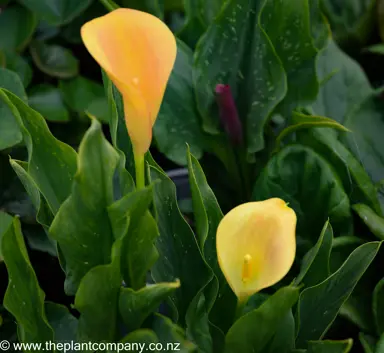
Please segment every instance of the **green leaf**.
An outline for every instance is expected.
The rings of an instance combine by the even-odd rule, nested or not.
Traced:
[[[72,182],[77,166],[77,154],[71,147],[59,141],[51,134],[43,117],[25,104],[17,97],[10,92],[4,90],[0,90],[0,98],[11,110],[18,123],[22,133],[24,142],[28,150],[28,172],[47,201],[53,214],[56,214],[62,202],[67,198],[70,193]]]
[[[54,121],[61,122],[69,120],[69,113],[63,101],[60,90],[56,87],[52,85],[46,84],[42,84],[33,87],[33,88],[29,93],[29,106],[33,109],[37,111],[46,119],[50,121]]]
[[[84,113],[94,99],[105,97],[104,90],[102,85],[94,81],[88,79],[82,76],[78,76],[70,80],[61,80],[59,83],[59,87],[63,95],[64,100],[67,105],[75,112]]]
[[[21,231],[20,221],[16,217],[12,224],[5,233],[2,238],[1,246],[8,273],[8,286],[5,294],[3,303],[5,308],[15,317],[18,325],[18,335],[21,342],[28,343],[53,341],[53,331],[47,320],[44,309],[44,299],[45,295],[39,286],[37,278],[30,262]],[[33,352],[29,348],[25,352]]]
[[[19,179],[23,185],[37,213],[36,216],[36,220],[47,230],[53,219],[52,213],[45,199],[41,194],[38,187],[33,179],[28,172],[29,167],[27,162],[10,159],[10,164]]]
[[[76,1],[78,0],[20,0],[21,4],[22,3],[41,18],[53,25],[59,26],[70,22],[89,6],[93,0]]]
[[[29,85],[32,79],[32,75],[33,75],[32,69],[27,61],[21,56],[14,52],[6,52],[5,55],[6,68],[17,73],[21,80],[25,88]]]
[[[295,320],[291,309],[281,320],[275,334],[267,348],[265,353],[290,353],[294,347],[295,343]]]
[[[319,55],[317,63],[317,72],[322,83],[316,100],[312,105],[314,111],[317,115],[326,116],[344,124],[345,118],[352,108],[372,92],[372,88],[366,75],[359,64],[342,51],[332,40],[329,40],[328,45]]]
[[[183,353],[188,353],[197,352],[196,346],[185,338],[185,334],[181,328],[175,324],[168,318],[159,314],[155,314],[153,325],[153,329],[156,333],[158,337],[159,341],[163,346],[163,348],[167,348],[165,352],[179,351]]]
[[[203,18],[204,14],[204,10],[199,8],[201,3],[201,0],[185,0],[184,3],[185,19],[183,27],[178,31],[177,36],[186,43],[187,43],[189,47],[194,48],[206,29],[208,27]]]
[[[313,287],[307,288],[301,293],[298,304],[297,316],[299,327],[296,342],[296,348],[305,348],[308,341],[321,339],[327,331],[335,319],[342,305],[348,298],[364,273],[375,257],[380,247],[381,243],[377,242],[371,242],[363,245],[354,250],[340,268],[323,282]]]
[[[321,0],[309,0],[310,19],[312,36],[314,41],[315,46],[320,52],[326,45],[327,41],[332,35],[331,31],[329,27],[328,22],[326,18],[323,14],[321,10]]]
[[[149,347],[150,344],[158,343],[158,339],[156,335],[153,331],[146,329],[142,329],[132,332],[125,337],[119,342],[124,344],[124,349],[131,352],[136,353],[141,353],[146,346]]]
[[[78,170],[73,182],[72,191],[67,200],[63,203],[51,225],[50,234],[58,243],[65,260],[65,269],[66,275],[65,288],[67,294],[75,294],[81,280],[87,272],[95,266],[110,263],[111,249],[114,238],[107,208],[113,201],[113,177],[119,161],[118,154],[103,136],[100,125],[95,119],[84,137],[79,148]]]
[[[262,150],[264,146],[263,130],[269,116],[286,94],[286,79],[282,65],[267,35],[260,26],[259,18],[261,9],[265,1],[233,0],[227,2],[218,16],[210,26],[196,48],[194,68],[194,82],[198,109],[202,117],[204,130],[210,133],[218,133],[220,121],[214,92],[217,84],[229,84],[238,108],[240,117],[245,125],[248,152],[252,153]]]
[[[378,215],[368,206],[364,204],[356,204],[352,206],[352,208],[359,216],[368,228],[378,239],[383,240],[384,240],[384,218]]]
[[[375,353],[384,353],[384,335],[383,333],[380,337],[376,347]]]
[[[22,51],[30,40],[36,28],[37,22],[35,14],[22,6],[15,4],[2,10],[0,18],[0,36],[2,39],[0,43],[0,50]]]
[[[307,287],[314,286],[326,279],[330,275],[329,261],[332,247],[333,237],[333,233],[332,228],[328,220],[324,226],[319,238],[315,246],[307,253],[303,259],[299,276],[295,279],[295,285],[302,283]]]
[[[292,307],[296,302],[299,296],[299,288],[290,286],[282,288],[269,298],[258,308],[246,314],[236,321],[226,335],[226,353],[250,352],[257,353],[263,353],[274,336],[276,334],[282,319],[289,313]]]
[[[204,260],[200,251],[194,234],[180,212],[176,200],[176,188],[172,181],[161,171],[154,167],[150,167],[150,173],[151,179],[161,181],[154,185],[154,205],[157,216],[157,223],[160,234],[156,242],[156,247],[159,253],[159,258],[152,268],[152,276],[157,283],[164,282],[172,282],[176,279],[180,280],[181,285],[180,289],[176,290],[170,297],[171,302],[176,310],[175,314],[180,322],[184,322],[188,307],[196,295],[212,280],[213,274]],[[200,274],[197,276],[193,274]]]
[[[352,348],[353,342],[352,338],[347,340],[341,341],[332,341],[328,340],[318,341],[312,341],[308,342],[308,346],[307,353],[349,353]]]
[[[379,281],[374,290],[373,295],[373,312],[375,320],[376,330],[379,335],[384,334],[384,278]]]
[[[363,348],[364,352],[365,353],[374,353],[376,344],[376,339],[373,337],[368,335],[361,332],[359,334],[359,340]]]
[[[121,285],[120,266],[121,239],[119,239],[108,249],[112,252],[110,255],[111,263],[92,267],[81,280],[80,284],[76,293],[75,302],[75,307],[80,313],[77,338],[80,342],[86,342],[90,341],[97,342],[105,341],[110,342],[115,340],[118,320],[118,302]]]
[[[159,0],[122,0],[123,7],[133,8],[142,11],[150,13],[162,19],[164,15],[164,10],[163,1]]]
[[[18,75],[12,71],[8,70],[9,69],[0,68],[0,88],[4,88],[4,89],[8,90],[16,95],[25,102],[27,102],[27,96],[25,92],[24,87]]]
[[[85,113],[92,118],[97,118],[100,122],[108,124],[109,122],[109,109],[108,102],[106,98],[107,97],[101,97],[95,99],[91,101],[86,110]]]
[[[349,235],[352,230],[352,218],[348,196],[345,192],[339,178],[327,161],[311,149],[300,145],[291,145],[284,148],[270,159],[267,165],[261,173],[254,187],[253,200],[263,200],[274,197],[278,197],[289,203],[298,216],[297,234],[308,240],[317,240],[319,234],[328,218],[333,226],[337,235]]]
[[[341,179],[345,190],[349,196],[351,202],[363,202],[368,204],[377,212],[381,215],[381,209],[377,194],[377,191],[375,186],[359,161],[354,156],[336,137],[329,133],[329,129],[313,129],[303,132],[299,132],[297,137],[299,142],[309,146],[324,157],[333,167]]]
[[[1,244],[3,235],[5,234],[12,225],[13,221],[13,217],[8,214],[4,212],[0,211],[0,264],[3,260],[1,248]]]
[[[130,331],[140,328],[145,319],[151,314],[156,311],[162,302],[165,301],[170,294],[180,287],[180,282],[177,281],[172,283],[161,283],[147,286],[137,291],[130,288],[122,288],[119,297],[119,312],[124,321],[126,328]]]
[[[270,39],[275,48],[277,53],[281,60],[287,76],[288,90],[287,94],[278,109],[283,115],[290,114],[293,109],[298,106],[305,106],[315,100],[319,89],[319,84],[316,71],[316,62],[318,50],[314,46],[311,30],[310,17],[310,12],[308,0],[292,1],[283,1],[277,2],[273,0],[267,0],[261,15],[261,25]]]
[[[122,248],[121,267],[123,278],[127,286],[131,287],[136,290],[144,286],[148,271],[156,261],[158,256],[156,248],[154,246],[154,242],[158,234],[156,223],[154,219],[148,211],[148,208],[152,201],[152,187],[148,187],[128,194],[108,207],[108,211],[110,218],[115,239],[124,237]]]
[[[123,163],[130,174],[131,175],[135,175],[135,166],[132,145],[128,133],[125,121],[125,117],[122,96],[104,71],[102,71],[103,77],[104,87],[108,102],[110,116],[109,121],[112,144],[119,152],[120,156],[124,159]]]
[[[40,70],[48,75],[55,77],[62,78],[69,78],[73,77],[77,75],[79,70],[79,64],[78,60],[74,57],[71,51],[61,46],[55,44],[51,45],[46,43],[42,41],[34,41],[30,47],[30,51],[35,64]]]
[[[277,137],[275,143],[278,148],[285,137],[290,134],[302,129],[306,129],[322,127],[333,128],[345,132],[350,132],[344,126],[332,119],[320,116],[308,115],[297,112],[293,112],[292,120],[292,124],[284,129]]]
[[[215,196],[207,181],[203,171],[197,159],[188,151],[187,157],[188,161],[189,180],[191,189],[196,226],[196,233],[199,240],[200,248],[207,263],[213,271],[218,281],[219,290],[217,299],[210,315],[210,320],[225,332],[227,331],[232,323],[236,308],[237,299],[230,288],[219,266],[216,251],[216,234],[217,228],[223,216],[222,212]]]
[[[204,140],[204,136],[201,130],[200,123],[200,118],[196,108],[194,90],[193,92],[192,72],[193,52],[182,42],[178,40],[178,51],[175,65],[168,83],[163,102],[157,119],[154,128],[154,136],[159,150],[163,153],[171,160],[178,164],[186,165],[186,144],[188,144],[192,152],[198,160],[203,156]]]
[[[330,23],[335,40],[342,45],[350,47],[356,46],[360,46],[366,42],[371,34],[375,23],[376,0],[354,0],[347,2],[347,3],[341,0],[322,0],[322,7]]]
[[[375,45],[370,46],[366,48],[365,47],[365,51],[375,54],[382,55],[384,55],[384,44],[377,44]]]
[[[342,136],[342,140],[361,162],[367,172],[370,176],[373,182],[378,182],[383,178],[384,172],[384,142],[380,132],[384,127],[384,101],[382,100],[380,92],[375,92],[369,96],[360,104],[348,114],[343,124],[354,133],[349,136]]]
[[[3,150],[18,144],[21,142],[23,137],[16,119],[12,110],[5,102],[1,100],[0,103],[0,150]],[[12,72],[5,69],[0,69],[0,85],[5,86],[9,89],[18,89],[21,83],[17,75]]]
[[[69,311],[64,305],[56,304],[57,303],[45,302],[45,310],[47,318],[49,323],[53,329],[54,333],[54,338],[55,342],[69,343],[71,341],[75,341],[78,325],[78,321]],[[69,352],[69,350],[66,351]]]

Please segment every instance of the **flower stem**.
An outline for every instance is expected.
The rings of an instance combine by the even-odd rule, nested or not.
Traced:
[[[135,167],[136,177],[136,188],[139,190],[144,188],[145,186],[145,179],[144,166],[145,168],[144,159],[144,154],[138,154],[134,152]]]
[[[235,317],[235,321],[239,319],[242,315],[245,307],[248,300],[248,299],[247,295],[246,297],[239,297],[238,300],[237,304]]]
[[[119,7],[114,1],[110,0],[100,0],[100,1],[108,11],[112,11],[119,8]]]

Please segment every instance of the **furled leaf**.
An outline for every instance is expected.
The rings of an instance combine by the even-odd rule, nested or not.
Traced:
[[[109,247],[111,262],[107,264],[99,265],[91,268],[81,280],[80,284],[76,293],[75,302],[75,307],[80,313],[78,328],[77,339],[81,342],[86,342],[91,341],[95,342],[106,341],[112,341],[116,338],[116,334],[118,318],[118,302],[121,285],[120,265],[121,245],[121,239],[118,239],[113,245],[112,249]]]
[[[376,188],[366,171],[358,160],[336,137],[329,133],[329,129],[312,129],[300,132],[297,136],[300,143],[307,145],[314,149],[317,153],[321,154],[333,167],[337,172],[349,197],[352,202],[365,202],[377,212],[381,215],[381,209]]]
[[[61,46],[54,44],[47,44],[42,41],[34,41],[30,47],[30,51],[35,64],[41,71],[51,76],[61,78],[69,78],[73,77],[77,75],[79,70],[79,63],[70,50]]]
[[[213,274],[204,260],[198,246],[197,241],[191,229],[181,214],[176,201],[176,191],[175,186],[171,180],[161,171],[154,167],[150,167],[150,174],[152,181],[159,180],[154,186],[154,205],[157,217],[157,222],[160,234],[156,242],[156,247],[159,253],[159,258],[152,268],[152,276],[157,283],[164,282],[172,282],[176,279],[180,279],[181,287],[170,296],[170,299],[176,312],[173,313],[177,316],[179,322],[183,324],[188,307],[194,298],[212,279]]]
[[[191,189],[196,226],[196,232],[199,240],[200,248],[206,261],[213,271],[218,281],[219,289],[215,304],[210,315],[210,320],[225,332],[229,329],[234,317],[237,299],[230,288],[219,266],[216,251],[216,234],[217,228],[223,216],[223,214],[212,190],[208,184],[202,168],[196,158],[188,151],[187,157],[188,161],[189,178]]]
[[[380,247],[381,243],[377,242],[371,242],[361,246],[351,253],[348,258],[340,268],[323,282],[313,287],[307,288],[301,293],[298,304],[297,319],[298,317],[298,332],[296,342],[296,348],[305,348],[308,341],[321,339],[327,331],[335,319],[342,305],[349,297],[358,282],[368,267],[375,257]]]
[[[295,284],[298,285],[302,283],[307,287],[314,286],[326,279],[330,275],[329,260],[330,256],[332,247],[333,237],[333,233],[332,228],[328,220],[325,224],[323,229],[317,242],[313,248],[307,253],[303,259],[299,276],[295,279]]]
[[[292,307],[298,299],[299,295],[299,288],[290,286],[292,287],[284,287],[277,291],[274,295],[269,298],[258,308],[246,314],[236,321],[226,335],[226,353],[248,352],[259,353],[264,353],[274,335],[276,334],[282,319],[289,313]]]
[[[109,110],[109,121],[112,144],[119,151],[120,155],[124,160],[123,163],[130,174],[135,176],[135,166],[132,145],[128,133],[125,121],[125,117],[122,96],[103,70],[103,77],[104,87],[108,102]]]
[[[376,286],[373,293],[373,312],[375,320],[376,328],[378,334],[380,335],[384,334],[384,277]]]
[[[351,233],[352,227],[352,219],[348,196],[345,192],[338,176],[330,165],[319,155],[311,149],[300,145],[291,145],[284,148],[272,157],[260,175],[254,187],[253,200],[259,201],[274,197],[278,197],[289,203],[296,213],[298,218],[297,233],[305,239],[317,240],[319,234],[328,218],[333,226],[337,235],[347,235]]]
[[[290,1],[281,1],[267,0],[263,9],[261,16],[261,25],[273,44],[286,72],[288,87],[288,91],[278,110],[284,115],[290,114],[292,110],[298,106],[305,106],[315,100],[319,89],[319,84],[316,71],[316,62],[318,50],[314,45],[311,30],[310,15],[314,16],[313,11],[317,9],[313,7],[311,15],[308,0]]]
[[[41,115],[30,108],[17,97],[8,91],[0,90],[0,98],[11,110],[18,123],[23,136],[24,142],[28,150],[28,172],[47,201],[52,213],[56,214],[62,202],[67,198],[70,193],[73,177],[76,171],[77,165],[77,154],[71,147],[59,141],[51,134],[45,121]]]
[[[42,84],[33,87],[33,88],[29,93],[28,101],[31,108],[39,112],[46,119],[50,121],[55,121],[60,122],[69,120],[69,112],[64,104],[60,90],[52,85],[46,84]]]
[[[0,44],[0,50],[22,51],[30,40],[36,27],[37,23],[35,14],[24,7],[16,4],[15,4],[2,10],[0,18],[0,35],[1,39]]]
[[[188,144],[192,152],[198,160],[202,157],[204,145],[204,136],[201,130],[200,123],[200,118],[196,108],[192,79],[192,72],[193,52],[182,42],[178,39],[178,52],[174,68],[167,86],[163,102],[154,129],[154,135],[159,150],[175,163],[182,164],[186,164],[186,144]]]
[[[18,324],[18,335],[21,342],[28,343],[53,341],[53,331],[46,318],[44,307],[44,299],[45,295],[39,286],[37,278],[30,262],[21,231],[20,221],[16,217],[11,225],[2,237],[1,246],[5,263],[8,271],[8,285],[3,302],[6,309],[15,317]],[[26,349],[25,352],[32,352],[32,349]]]
[[[81,1],[73,0],[21,0],[20,2],[22,3],[32,11],[49,23],[56,26],[65,24],[70,22],[90,5],[92,0],[85,0]]]
[[[65,260],[65,270],[66,274],[65,289],[68,294],[75,294],[81,280],[88,271],[98,265],[110,263],[111,249],[114,238],[107,208],[113,201],[113,176],[117,167],[119,159],[118,154],[103,136],[100,125],[95,119],[87,132],[79,147],[78,170],[74,179],[71,193],[68,199],[63,203],[51,225],[50,234],[58,243]]]
[[[216,106],[215,88],[217,84],[229,84],[235,99],[240,116],[246,127],[248,153],[254,153],[264,148],[263,132],[265,123],[271,113],[286,94],[286,79],[282,65],[268,37],[261,27],[259,22],[260,12],[265,1],[232,0],[227,2],[218,16],[213,22],[196,48],[194,70],[194,82],[198,109],[202,117],[204,130],[210,133],[218,133],[220,120]],[[283,31],[287,28],[277,27]]]
[[[156,311],[162,302],[164,302],[171,293],[181,286],[178,281],[171,283],[161,283],[147,286],[137,291],[130,288],[122,288],[119,297],[119,310],[120,314],[123,319],[127,329],[130,331],[140,328],[145,319],[151,314]]]

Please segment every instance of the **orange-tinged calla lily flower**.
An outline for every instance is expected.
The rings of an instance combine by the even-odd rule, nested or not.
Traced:
[[[165,24],[158,18],[150,14],[135,10],[122,8],[113,11],[101,17],[92,20],[83,25],[81,32],[82,39],[89,52],[106,72],[123,96],[126,124],[136,154],[143,155],[149,148],[152,137],[152,129],[158,114],[168,80],[174,64],[177,50],[175,37]]]
[[[288,272],[294,261],[296,249],[295,230],[297,221],[295,212],[282,200],[277,198],[273,198],[265,201],[245,203],[233,209],[222,219],[217,230],[216,246],[219,264],[223,273],[232,289],[241,302],[253,294],[280,281]]]

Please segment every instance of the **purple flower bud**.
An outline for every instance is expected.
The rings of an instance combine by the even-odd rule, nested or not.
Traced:
[[[243,133],[242,124],[239,118],[235,102],[234,101],[230,86],[222,84],[218,84],[215,89],[219,111],[220,119],[223,125],[225,130],[229,137],[233,145],[240,145],[243,141]]]

